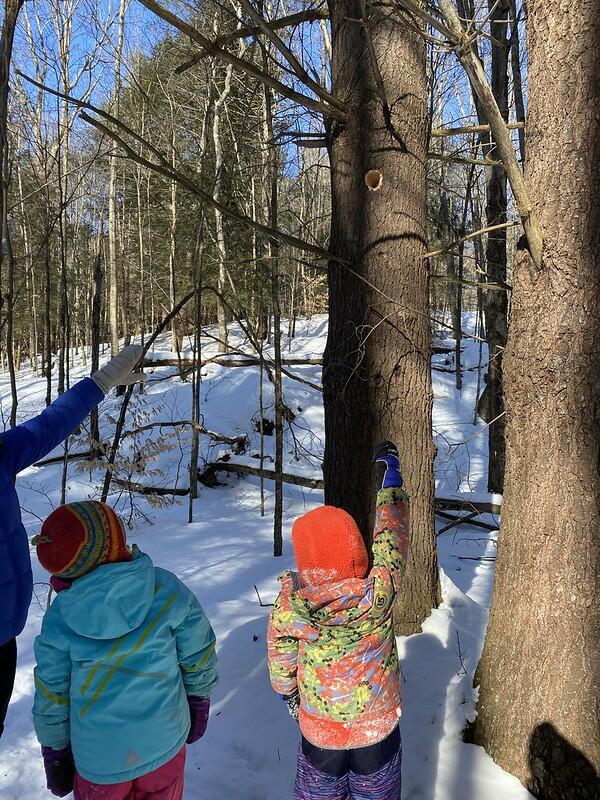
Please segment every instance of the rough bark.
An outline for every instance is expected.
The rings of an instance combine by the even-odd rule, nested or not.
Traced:
[[[600,195],[600,141],[597,112],[600,102],[600,16],[591,0],[532,0],[528,3],[529,75],[526,175],[544,234],[543,269],[533,285],[524,261],[528,256],[522,250],[516,269],[507,349],[504,359],[504,383],[507,412],[507,467],[494,596],[486,642],[476,681],[481,687],[475,737],[501,766],[518,777],[542,800],[586,800],[599,797],[600,745],[599,687],[600,679],[600,626],[598,596],[600,544],[600,327]]]
[[[324,469],[326,502],[347,509],[367,537],[374,503],[371,470],[372,447],[379,440],[390,438],[398,443],[411,504],[411,559],[398,614],[399,630],[413,633],[437,602],[437,565],[435,556],[431,420],[430,330],[428,320],[429,269],[425,254],[425,165],[427,149],[427,115],[424,41],[414,31],[373,7],[363,24],[363,6],[355,0],[329,2],[332,33],[332,91],[344,100],[348,113],[346,123],[331,126],[328,133],[331,164],[332,198],[331,252],[351,262],[354,274],[334,261],[329,266],[329,330],[323,372],[326,442]],[[383,182],[377,191],[369,191],[364,177],[369,170],[380,170]]]

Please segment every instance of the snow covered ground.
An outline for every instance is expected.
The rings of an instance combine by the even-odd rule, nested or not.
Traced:
[[[175,572],[199,597],[217,632],[220,682],[213,698],[211,722],[205,738],[188,749],[186,799],[288,800],[293,782],[298,729],[269,685],[265,658],[268,606],[260,606],[255,585],[264,604],[272,602],[278,590],[277,575],[294,564],[289,534],[294,517],[323,501],[320,491],[286,486],[284,521],[284,557],[272,558],[272,484],[266,483],[266,516],[261,518],[259,480],[220,475],[225,486],[202,490],[194,508],[194,523],[187,524],[187,498],[165,499],[160,505],[148,498],[115,493],[111,499],[131,525],[129,539],[151,555],[155,562]],[[493,559],[495,552],[495,533],[464,525],[437,536],[444,602],[425,621],[422,634],[398,639],[403,681],[403,800],[524,800],[532,797],[517,780],[500,769],[480,747],[463,743],[460,734],[467,719],[473,719],[475,696],[471,681],[482,647],[493,582]],[[0,800],[34,800],[49,797],[30,715],[33,691],[33,641],[39,629],[47,597],[47,577],[34,560],[35,593],[25,631],[19,639],[19,670],[0,750]],[[434,371],[437,494],[447,497],[467,492],[485,498],[486,441],[482,423],[473,424],[477,369],[466,371],[462,393],[455,390],[453,373]],[[230,435],[248,434],[248,457],[258,453],[258,368],[227,368],[213,364],[206,366],[202,390],[202,411],[207,429]],[[126,438],[126,456],[118,464],[120,476],[148,484],[186,487],[190,432],[184,429],[154,428],[144,434]],[[286,440],[286,471],[318,475],[323,443],[323,415],[320,394],[306,385],[286,378],[284,384],[285,400],[296,416]],[[158,368],[151,374],[145,395],[135,395],[127,429],[151,422],[190,419],[190,384],[177,380],[169,368]],[[18,488],[28,535],[33,538],[45,516],[60,502],[60,465],[28,469],[19,477]],[[321,355],[326,335],[326,318],[318,317],[300,324],[289,354],[298,357]],[[25,369],[19,376],[20,421],[43,408],[44,382]],[[102,472],[80,472],[76,462],[69,464],[68,500],[98,498]],[[0,373],[0,425],[7,420],[11,404],[8,376]],[[112,397],[101,406],[101,426],[108,436],[119,402]],[[476,368],[479,357],[477,342],[465,340],[463,366]],[[202,459],[211,461],[228,450],[224,445],[203,440]],[[300,366],[290,370],[315,383],[320,382],[320,367]],[[266,416],[272,418],[272,386],[264,381]],[[76,359],[71,379],[87,374]],[[244,350],[243,336],[233,329],[234,345]],[[168,339],[161,339],[156,358],[168,351]],[[153,457],[136,473],[140,453]],[[203,343],[203,358],[215,349],[209,340]],[[448,356],[436,356],[435,363],[444,366]],[[76,436],[70,449],[83,449]],[[267,439],[268,453],[273,451],[272,437]]]

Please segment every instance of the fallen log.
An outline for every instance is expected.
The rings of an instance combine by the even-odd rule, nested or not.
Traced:
[[[242,475],[249,475],[269,480],[275,480],[276,474],[274,469],[254,467],[247,465],[224,461],[218,461],[207,465],[202,473],[198,475],[198,480],[205,485],[210,486],[219,485],[215,477],[215,473],[221,471]],[[282,473],[282,481],[285,483],[316,489],[324,489],[324,483],[323,479],[316,479],[295,475],[288,473]]]
[[[448,513],[443,509],[451,508],[462,510],[470,507],[480,514],[487,513],[500,513],[501,506],[496,504],[444,498],[435,498],[436,515],[452,521],[455,525],[462,523],[481,528],[488,531],[496,531],[498,527],[473,518],[473,512],[462,517]],[[241,475],[249,475],[269,480],[275,480],[275,469],[262,468],[226,461],[220,461],[207,464],[202,472],[198,471],[198,482],[210,488],[222,485],[216,478],[216,473],[220,471]],[[145,495],[176,496],[188,496],[189,488],[149,486],[116,478],[112,478],[116,484],[130,491]],[[324,480],[313,478],[286,473],[282,473],[282,482],[313,489],[324,489]],[[438,534],[452,527],[451,525],[442,530]]]
[[[257,366],[261,364],[261,359],[255,356],[232,358],[225,355],[221,355],[200,361],[200,367],[212,364],[229,367],[238,367]],[[150,359],[146,358],[143,362],[143,368],[170,367],[195,367],[194,359],[184,358],[170,358]],[[321,366],[323,362],[323,358],[283,358],[281,362],[283,366]],[[268,367],[275,367],[274,361],[266,358],[262,360]]]
[[[271,480],[275,480],[275,471],[267,468],[254,467],[229,461],[220,461],[207,464],[205,470],[199,478],[206,476],[210,482],[215,472],[222,471],[243,475],[248,475]],[[497,504],[473,501],[466,498],[462,499],[446,498],[435,498],[436,512],[446,510],[459,510],[476,511],[480,514],[487,513],[501,514],[501,505]],[[283,473],[282,478],[283,482],[310,488],[324,489],[324,479],[309,478],[304,476],[293,475],[289,473]],[[456,516],[452,516],[448,519],[457,520]],[[484,524],[492,530],[497,529]],[[484,522],[479,524],[483,526]]]
[[[436,510],[435,512],[436,516],[442,517],[444,519],[451,520],[452,524],[443,528],[436,533],[437,537],[453,527],[463,524],[465,524],[483,529],[490,532],[494,532],[498,530],[498,526],[483,522],[475,518],[470,514],[463,516],[457,516],[442,510]],[[471,512],[477,516],[479,512]]]
[[[191,420],[181,420],[177,421],[159,421],[147,424],[131,430],[126,431],[122,434],[122,438],[130,437],[137,434],[157,427],[162,428],[168,427],[175,428],[190,426],[196,429],[202,434],[213,441],[222,442],[233,447],[233,451],[235,455],[240,455],[245,452],[247,444],[247,435],[243,434],[236,436],[230,436],[214,432]]]
[[[34,463],[32,466],[39,467],[59,463],[64,463],[65,459],[65,454],[45,459]],[[73,461],[77,460],[90,459],[91,455],[91,450],[82,452],[68,453],[67,456],[67,461]]]
[[[435,499],[435,509],[466,511],[476,510],[482,513],[501,514],[502,509],[501,504],[490,503],[484,502],[472,501],[466,497],[462,499],[437,497]]]
[[[302,383],[319,392],[324,391],[320,385],[294,374],[284,367],[289,366],[299,366],[322,365],[322,359],[282,359],[282,371],[284,375],[292,380]],[[195,366],[193,360],[188,359],[167,358],[158,360],[145,359],[142,365],[145,368],[178,367],[182,376],[188,374]],[[237,367],[258,366],[261,362],[259,358],[250,356],[239,359],[232,359],[225,356],[218,356],[201,362],[200,367],[210,364],[217,364],[222,366]],[[270,359],[264,359],[266,375],[272,382],[271,370],[275,365]]]
[[[147,486],[139,483],[113,477],[112,482],[117,485],[129,491],[144,495],[156,495],[165,496],[169,495],[178,496],[187,496],[190,490],[189,487],[167,487]]]
[[[453,520],[446,525],[437,532],[438,536],[443,534],[450,530],[463,524],[469,523],[470,521],[479,516],[479,512],[475,510],[468,513],[464,515],[459,515],[453,518]],[[447,515],[449,517],[453,515]]]

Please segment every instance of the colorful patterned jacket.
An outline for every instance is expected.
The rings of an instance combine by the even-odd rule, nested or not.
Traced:
[[[398,723],[401,701],[398,660],[392,618],[394,600],[404,574],[408,552],[409,526],[407,496],[401,488],[379,490],[373,542],[373,566],[366,579],[353,578],[334,583],[302,587],[298,573],[286,572],[281,577],[282,589],[270,617],[268,636],[268,657],[271,683],[276,692],[287,695],[300,690],[300,726],[304,737],[316,746],[332,749],[348,749],[368,746],[384,739]]]

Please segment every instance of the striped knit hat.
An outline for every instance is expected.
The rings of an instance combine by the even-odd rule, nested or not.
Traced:
[[[95,501],[85,501],[66,504],[58,508],[50,514],[43,524],[41,533],[32,540],[32,544],[36,546],[38,558],[43,567],[52,574],[68,579],[75,579],[103,564],[131,560],[131,553],[127,545],[123,523],[113,509],[103,503]]]

